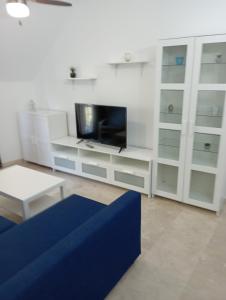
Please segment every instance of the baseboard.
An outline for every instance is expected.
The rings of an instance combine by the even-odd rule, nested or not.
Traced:
[[[8,167],[13,165],[22,163],[24,161],[21,159],[17,159],[19,160],[15,160],[8,162],[4,163],[3,162],[1,167],[3,168]]]

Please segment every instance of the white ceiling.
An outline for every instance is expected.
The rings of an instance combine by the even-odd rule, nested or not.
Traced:
[[[21,81],[32,80],[36,75],[40,65],[45,59],[49,50],[52,46],[56,38],[64,24],[71,16],[73,8],[65,8],[39,4],[28,2],[29,4],[31,15],[22,21],[23,25],[19,27],[18,20],[8,16],[5,10],[5,0],[0,0],[0,81]]]

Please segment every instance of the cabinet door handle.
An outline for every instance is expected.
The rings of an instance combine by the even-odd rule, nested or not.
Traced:
[[[181,135],[182,136],[186,136],[188,124],[188,121],[187,120],[183,120],[182,124]]]
[[[192,137],[194,133],[194,126],[195,122],[193,121],[192,120],[189,124],[189,133],[188,133],[190,137]]]

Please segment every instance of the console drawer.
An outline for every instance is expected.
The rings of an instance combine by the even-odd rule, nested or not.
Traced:
[[[137,175],[130,173],[122,171],[116,170],[114,172],[114,180],[118,182],[119,182],[133,186],[139,187],[140,188],[144,188],[145,186],[145,177],[143,176]]]
[[[76,165],[75,161],[70,160],[65,158],[58,157],[54,157],[54,165],[57,167],[61,167],[66,169],[75,170],[76,170]]]
[[[95,164],[87,163],[82,163],[82,172],[86,174],[93,175],[91,176],[99,177],[107,179],[107,168],[102,167]]]

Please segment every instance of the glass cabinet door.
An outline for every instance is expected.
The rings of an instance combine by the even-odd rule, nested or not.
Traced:
[[[179,39],[163,41],[160,49],[159,62],[159,87],[158,96],[159,96],[157,121],[156,156],[157,158],[155,166],[155,188],[158,195],[181,201],[182,188],[183,184],[183,163],[185,151],[185,140],[186,120],[188,117],[189,96],[191,79],[193,54],[193,38],[188,38],[184,39]]]
[[[193,149],[193,154],[192,163],[198,165],[213,167],[217,167],[218,154],[219,148],[220,137],[219,135],[209,134],[200,133],[196,132],[195,134],[194,132]]]
[[[161,79],[162,83],[184,83],[185,81],[186,56],[187,50],[187,46],[185,45],[181,45],[177,46],[167,46],[163,48],[162,67]]]
[[[162,158],[174,160],[178,161],[179,160],[180,148],[180,140],[181,132],[177,130],[163,129],[159,129],[159,143],[158,150],[159,148],[158,155],[161,159]]]
[[[196,118],[195,125],[198,126],[204,127],[221,128],[222,126],[223,115],[224,109],[225,95],[225,91],[209,90],[199,90],[198,92],[197,99]]]
[[[189,196],[190,199],[193,199],[203,203],[212,204],[213,202],[214,195],[215,181],[215,174],[213,174],[192,170],[191,173],[190,185]]]
[[[165,123],[180,124],[182,123],[183,103],[184,91],[182,90],[161,90],[160,101],[160,123]]]
[[[205,37],[197,38],[196,49],[196,55],[194,63],[194,74],[192,90],[190,121],[190,131],[188,139],[188,149],[192,149],[188,153],[186,172],[185,176],[189,179],[186,185],[186,198],[185,202],[193,204],[210,209],[214,209],[217,201],[216,197],[217,175],[221,166],[222,146],[224,119],[226,88],[226,37]]]
[[[218,43],[204,43],[202,46],[201,71],[200,69],[200,83],[221,84],[225,84],[226,82],[226,43],[224,42],[220,42]]]
[[[157,168],[157,189],[164,192],[172,194],[177,194],[178,182],[178,167],[173,166],[164,164],[158,163]]]

